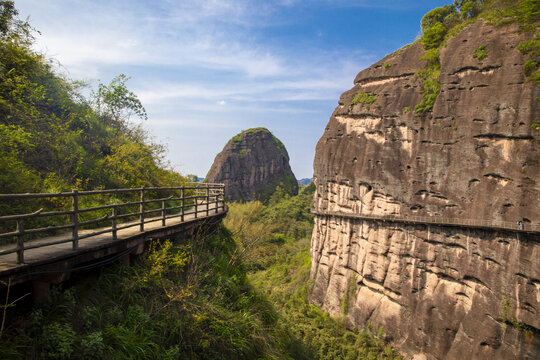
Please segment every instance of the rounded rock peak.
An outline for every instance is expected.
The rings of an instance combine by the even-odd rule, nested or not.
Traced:
[[[255,200],[266,201],[278,187],[290,195],[296,195],[298,191],[298,184],[289,164],[289,157],[284,144],[267,129],[263,127],[258,127],[245,130],[234,136],[229,140],[221,152],[217,155],[205,181],[225,183],[226,189],[226,201],[251,201]]]

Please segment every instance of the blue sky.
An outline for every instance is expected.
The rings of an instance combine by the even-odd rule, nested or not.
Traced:
[[[157,0],[153,1],[131,0],[14,0],[22,18],[29,17],[31,24],[41,32],[37,37],[36,48],[60,63],[59,71],[76,80],[86,79],[95,86],[98,80],[107,84],[113,76],[123,73],[132,77],[127,86],[137,94],[148,112],[149,118],[144,124],[158,142],[168,146],[167,159],[172,167],[183,174],[205,176],[217,154],[231,137],[245,129],[262,126],[266,127],[282,140],[290,155],[292,168],[297,178],[312,177],[315,146],[324,129],[341,93],[351,88],[356,74],[384,56],[415,40],[420,30],[420,19],[426,12],[451,1],[399,0],[359,1],[351,0],[206,0]]]

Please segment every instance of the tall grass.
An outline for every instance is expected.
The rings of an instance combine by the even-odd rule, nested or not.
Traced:
[[[8,326],[0,336],[0,359],[314,359],[398,359],[393,349],[384,345],[382,332],[348,330],[340,319],[334,319],[307,301],[311,283],[308,279],[310,266],[309,243],[312,221],[309,211],[312,193],[305,190],[296,197],[277,193],[266,206],[260,203],[232,204],[224,226],[216,228],[214,232],[179,241],[154,242],[132,267],[117,265],[102,269],[100,273],[88,276],[69,289],[54,288],[45,304],[37,308],[12,307],[8,309]]]
[[[230,204],[228,215],[224,222],[242,251],[248,271],[248,277],[253,286],[265,296],[278,312],[277,328],[286,329],[289,337],[295,341],[287,343],[286,351],[294,359],[306,358],[313,359],[400,359],[396,351],[384,343],[384,328],[373,330],[369,328],[362,331],[347,328],[343,319],[335,319],[307,301],[312,283],[309,279],[311,261],[309,253],[311,231],[313,227],[313,219],[310,210],[314,186],[305,187],[297,197],[290,197],[284,194],[275,193],[267,207],[260,203]]]

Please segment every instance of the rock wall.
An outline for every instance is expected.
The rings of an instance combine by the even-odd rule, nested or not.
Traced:
[[[539,132],[533,124],[538,121],[539,89],[524,76],[523,65],[526,59],[516,48],[517,44],[530,38],[530,34],[520,33],[515,25],[496,28],[478,20],[453,37],[440,52],[441,89],[431,113],[415,113],[414,108],[421,100],[422,80],[414,75],[427,64],[419,58],[425,53],[419,43],[403,48],[358,74],[354,88],[343,94],[317,146],[314,167],[316,189],[313,208],[320,214],[335,212],[353,215],[393,215],[403,217],[417,215],[443,219],[454,218],[475,220],[506,221],[525,220],[525,227],[538,222],[540,213],[540,171]],[[453,359],[472,354],[479,359],[537,358],[540,351],[540,235],[531,233],[428,225],[416,225],[340,216],[316,215],[312,240],[312,278],[316,281],[310,300],[336,315],[346,312],[348,320],[355,326],[384,326],[390,340],[407,355],[435,359]],[[483,45],[489,54],[481,61],[473,57],[473,51]],[[342,301],[347,294],[353,294],[349,302]]]
[[[216,157],[208,174],[205,181],[225,184],[225,200],[230,201],[241,201],[266,200],[278,186],[291,195],[296,195],[298,191],[298,184],[289,164],[289,157],[286,149],[282,142],[274,136],[271,132],[264,128],[256,128],[243,131],[231,139]]]

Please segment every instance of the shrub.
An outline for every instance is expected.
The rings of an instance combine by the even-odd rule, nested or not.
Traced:
[[[421,21],[421,27],[423,32],[429,29],[439,25],[444,27],[444,23],[449,19],[449,17],[456,13],[455,7],[451,5],[445,5],[445,6],[434,9],[425,14]]]
[[[481,61],[487,57],[487,50],[484,45],[482,45],[472,51],[473,57],[474,58],[475,58],[480,61]]]
[[[70,359],[73,352],[76,339],[75,332],[69,324],[62,324],[55,322],[43,328],[42,339],[43,348],[42,349],[42,356],[47,359]]]
[[[535,84],[540,85],[540,64],[537,60],[540,55],[540,39],[535,33],[535,39],[523,42],[518,45],[518,50],[525,55],[531,58],[524,63],[524,71],[525,75],[529,77]]]
[[[455,0],[454,4],[461,14],[463,18],[471,18],[477,16],[481,11],[484,0]]]
[[[433,67],[429,67],[416,73],[415,75],[423,79],[423,83],[424,85],[422,91],[423,98],[419,104],[415,106],[415,111],[419,113],[422,112],[428,112],[432,110],[437,97],[440,91],[440,66],[435,66]]]
[[[447,31],[441,22],[437,22],[436,24],[426,29],[423,34],[421,41],[423,46],[426,50],[438,48],[441,44]]]
[[[370,104],[374,103],[377,99],[376,95],[372,93],[362,92],[361,92],[354,97],[352,101],[352,105],[356,105],[360,103],[363,104]]]
[[[81,357],[86,360],[95,359],[101,359],[103,356],[105,347],[104,346],[102,332],[100,331],[95,331],[83,337],[80,344],[81,352]]]

